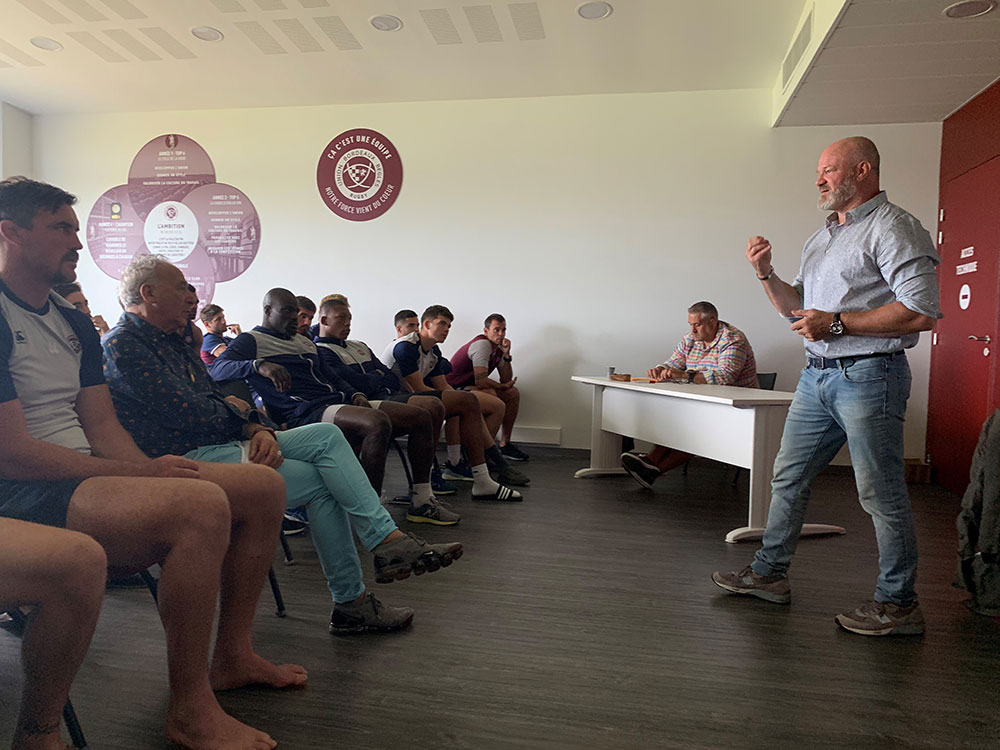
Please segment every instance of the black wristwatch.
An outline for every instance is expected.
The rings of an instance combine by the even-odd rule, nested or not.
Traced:
[[[687,372],[688,383],[692,383],[697,375],[697,371],[691,370]]]
[[[844,334],[844,326],[841,320],[841,313],[835,313],[829,330],[832,335],[839,336]]]

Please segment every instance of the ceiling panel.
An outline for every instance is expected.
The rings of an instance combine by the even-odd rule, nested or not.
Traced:
[[[577,1],[493,2],[458,0],[0,0],[1,35],[12,54],[0,53],[0,98],[30,112],[107,111],[240,107],[752,88],[769,89],[806,0],[714,0],[712,4],[657,0],[612,0],[614,14],[601,21],[585,21],[576,14]],[[398,32],[375,31],[369,20],[378,13],[395,14],[404,24]],[[194,26],[212,26],[225,34],[222,42],[205,43],[190,35]],[[48,36],[65,46],[62,52],[47,53],[30,46],[30,38]],[[162,81],[170,81],[171,96],[163,96]],[[24,55],[41,63],[31,68]]]
[[[780,125],[939,121],[1000,77],[1000,10],[979,18],[958,20],[945,17],[941,12],[953,0],[853,0],[814,60],[780,121]]]

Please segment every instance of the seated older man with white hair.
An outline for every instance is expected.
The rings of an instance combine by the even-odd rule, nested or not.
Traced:
[[[103,341],[105,374],[120,421],[146,453],[155,456],[172,453],[205,462],[262,464],[274,468],[286,481],[288,506],[307,504],[313,539],[334,602],[329,631],[339,634],[397,630],[408,626],[414,613],[411,608],[384,605],[365,589],[351,524],[366,548],[373,551],[376,581],[387,582],[438,570],[462,555],[461,543],[430,544],[412,534],[403,534],[381,504],[343,433],[335,425],[323,422],[276,433],[267,417],[244,402],[223,396],[198,357],[177,332],[184,327],[190,297],[183,273],[161,256],[139,256],[123,271],[118,295],[125,312]]]

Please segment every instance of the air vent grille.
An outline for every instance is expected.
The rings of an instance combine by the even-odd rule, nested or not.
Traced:
[[[475,37],[478,43],[502,42],[502,34],[491,5],[464,6],[464,12]]]
[[[508,6],[513,24],[520,40],[525,41],[545,40],[545,33],[537,3],[510,3]]]
[[[316,17],[314,20],[321,30],[339,50],[344,51],[360,50],[363,47],[339,16],[325,16],[323,17]]]
[[[794,41],[782,64],[782,90],[787,87],[800,61],[808,48],[812,38],[812,31],[814,16],[814,8],[811,8],[805,21]]]
[[[438,45],[462,44],[462,40],[447,9],[427,9],[420,10],[420,14],[428,30]]]

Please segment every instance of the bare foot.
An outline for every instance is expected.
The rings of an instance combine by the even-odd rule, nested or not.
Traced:
[[[165,725],[165,731],[169,740],[187,750],[273,750],[277,744],[270,736],[243,723],[226,714],[213,699],[210,705],[202,704],[197,712],[187,712],[171,707]]]
[[[276,665],[253,652],[247,659],[224,659],[216,655],[209,671],[209,677],[212,688],[217,691],[229,690],[249,685],[264,685],[276,688],[296,687],[304,685],[308,678],[306,670],[301,666],[292,664]]]

